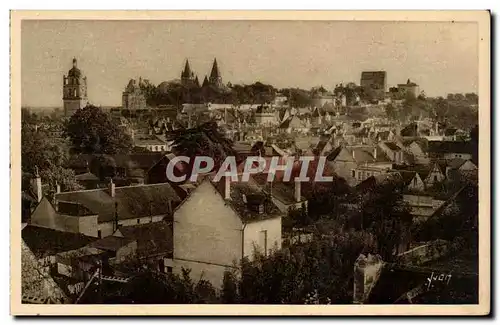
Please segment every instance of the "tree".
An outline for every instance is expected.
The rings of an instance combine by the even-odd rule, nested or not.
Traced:
[[[233,144],[231,140],[226,138],[218,129],[216,122],[208,122],[191,129],[175,131],[172,135],[174,151],[178,154],[192,158],[196,156],[204,156],[213,157],[216,168],[225,160],[227,156],[234,156],[235,152],[233,148]]]
[[[387,118],[391,119],[396,119],[397,117],[397,109],[391,104],[387,104],[385,107],[385,111]]]
[[[89,105],[79,110],[71,117],[66,126],[65,134],[70,138],[75,153],[109,154],[124,153],[130,152],[132,145],[132,140],[130,136],[115,123],[112,121],[111,117],[96,106]]]
[[[412,222],[411,208],[402,199],[401,191],[397,183],[389,182],[377,185],[361,200],[361,225],[362,229],[367,229],[375,235],[377,239],[377,252],[381,255],[384,260],[389,261],[393,259],[393,253],[402,250],[406,250],[405,247],[409,239],[409,232]]]
[[[75,174],[73,170],[64,168],[60,166],[51,165],[50,167],[41,171],[40,175],[43,181],[43,183],[47,185],[44,189],[44,195],[50,200],[52,200],[56,191],[57,185],[61,186],[61,191],[76,191],[84,188],[76,181]]]

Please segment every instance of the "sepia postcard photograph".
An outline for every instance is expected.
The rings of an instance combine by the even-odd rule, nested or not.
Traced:
[[[490,11],[18,11],[11,11],[11,233],[11,315],[489,315],[491,306],[490,169]]]

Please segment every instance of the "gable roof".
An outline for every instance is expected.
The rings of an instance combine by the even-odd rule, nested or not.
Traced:
[[[151,215],[160,215],[169,213],[169,201],[173,203],[180,202],[180,198],[176,192],[169,183],[160,183],[162,184],[140,185],[136,186],[116,187],[115,192],[115,199],[110,196],[107,189],[101,189],[67,192],[56,194],[56,199],[62,201],[79,203],[92,212],[99,215],[98,222],[108,222],[115,219],[115,203],[116,203],[118,219],[123,220],[143,217]]]
[[[236,213],[244,223],[248,223],[282,216],[282,214],[270,198],[255,181],[251,176],[248,182],[231,182],[230,197],[231,199],[225,201]],[[207,178],[203,182],[209,182],[217,191],[224,199],[224,191],[225,181],[223,177],[219,183],[214,183]],[[256,204],[263,204],[263,213],[256,212],[248,206],[251,199]]]

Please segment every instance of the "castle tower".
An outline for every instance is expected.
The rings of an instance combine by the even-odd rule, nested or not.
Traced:
[[[215,57],[213,64],[211,72],[209,79],[209,83],[214,86],[218,88],[219,88],[223,87],[221,75],[219,70],[216,58]]]
[[[88,104],[87,95],[87,80],[81,71],[77,66],[77,60],[75,57],[73,60],[73,66],[68,72],[68,74],[63,76],[63,97],[65,117],[71,117],[76,111],[84,107]]]
[[[193,73],[190,67],[189,62],[187,59],[186,62],[184,69],[181,74],[181,81],[183,85],[191,85],[194,81],[195,78]]]

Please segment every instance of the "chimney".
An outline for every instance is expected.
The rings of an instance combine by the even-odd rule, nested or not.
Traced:
[[[110,179],[110,181],[108,185],[109,195],[114,198],[115,196],[115,184],[114,184],[112,179]]]
[[[36,196],[37,201],[40,202],[42,199],[43,194],[42,191],[42,185],[41,178],[38,171],[38,167],[36,165],[35,168],[35,173],[34,177],[31,181],[31,187],[33,192]]]
[[[295,180],[294,194],[296,202],[300,202],[301,200],[301,184],[300,180],[295,179],[297,180]]]
[[[230,195],[231,191],[230,186],[230,176],[226,175],[224,178],[225,185],[224,188],[224,197],[227,201],[228,200],[231,198]]]
[[[373,151],[373,157],[376,161],[377,157],[377,148],[376,145]]]

